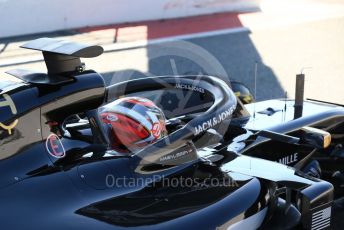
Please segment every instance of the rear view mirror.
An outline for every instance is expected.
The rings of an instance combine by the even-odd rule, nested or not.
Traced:
[[[330,133],[323,130],[311,127],[304,127],[300,130],[303,132],[301,136],[301,140],[300,141],[305,144],[308,144],[315,147],[320,149],[324,149],[330,146],[331,142],[331,135]]]
[[[245,85],[239,82],[233,81],[231,81],[231,87],[236,96],[244,103],[242,104],[249,104],[255,101],[255,100],[250,91]]]

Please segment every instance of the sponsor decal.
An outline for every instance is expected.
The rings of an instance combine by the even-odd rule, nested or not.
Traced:
[[[162,157],[160,157],[159,161],[161,162],[166,161],[173,160],[181,157],[193,152],[193,149],[189,149],[187,150],[186,150],[172,154],[167,155]]]
[[[0,103],[0,107],[10,107],[12,114],[17,114],[17,110],[15,105],[13,101],[9,95],[5,94],[3,94],[3,99],[4,97],[5,101],[1,101]],[[0,123],[0,127],[3,129],[7,130],[8,134],[10,135],[12,134],[12,130],[15,128],[18,123],[18,118],[11,123],[12,124],[6,125],[1,122]]]
[[[107,114],[106,118],[110,121],[114,122],[118,120],[118,117],[114,114]]]
[[[313,213],[312,216],[312,224],[311,229],[313,230],[317,230],[324,229],[330,227],[331,221],[331,207],[328,207],[324,209]]]
[[[235,106],[232,106],[232,107],[228,109],[214,117],[204,122],[196,127],[194,131],[195,135],[197,135],[215,126],[225,120],[231,117],[235,109]]]
[[[175,88],[180,89],[185,89],[194,91],[202,93],[203,93],[206,91],[202,88],[197,86],[184,84],[177,83],[175,86]]]
[[[56,158],[61,158],[65,157],[65,150],[63,146],[61,141],[58,136],[54,134],[50,134],[46,140],[46,148],[47,150],[50,155]]]
[[[161,133],[161,126],[160,122],[157,122],[153,123],[152,129],[151,131],[153,136],[156,138],[160,137]]]
[[[294,153],[294,154],[284,157],[278,160],[277,162],[285,165],[289,165],[290,164],[298,161],[298,153]]]
[[[187,143],[187,144],[165,155],[159,157],[157,163],[159,163],[165,165],[176,165],[192,161],[198,158],[196,150],[193,144],[191,143]]]
[[[0,127],[6,130],[7,130],[8,134],[10,135],[12,134],[12,130],[15,128],[18,123],[18,119],[14,120],[11,124],[7,125],[6,125],[0,122]]]

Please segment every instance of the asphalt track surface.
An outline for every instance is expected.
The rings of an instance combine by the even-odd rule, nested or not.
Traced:
[[[201,38],[189,39],[185,41],[152,45],[142,49],[129,50],[106,54],[101,57],[103,65],[98,67],[108,69],[111,65],[118,69],[114,71],[107,71],[105,76],[108,82],[114,82],[135,76],[140,76],[140,72],[148,72],[153,75],[160,75],[194,73],[205,73],[229,77],[229,79],[243,82],[254,92],[255,66],[257,62],[257,90],[256,95],[258,100],[284,97],[286,90],[289,97],[294,98],[295,75],[303,71],[306,75],[305,97],[340,103],[344,104],[344,96],[342,88],[344,84],[343,75],[344,71],[344,17],[310,22],[287,27],[268,29],[263,29],[256,31],[248,31]],[[206,63],[209,54],[223,66],[225,73],[211,63]],[[209,53],[203,56],[199,56],[198,51],[203,49]],[[184,56],[192,55],[191,51],[195,51],[194,57],[190,58]],[[180,47],[190,48],[184,52]],[[121,66],[128,66],[122,69]]]
[[[96,59],[84,59],[88,67],[103,73],[107,84],[144,75],[193,74],[206,73],[245,83],[254,92],[255,68],[257,64],[257,73],[256,98],[260,100],[285,97],[285,91],[290,98],[294,98],[295,75],[303,71],[306,75],[305,97],[340,103],[344,104],[344,97],[342,88],[344,84],[343,76],[344,64],[344,2],[337,0],[289,0],[292,4],[271,6],[263,13],[259,12],[230,16],[231,23],[223,24],[223,20],[216,21],[219,27],[229,26],[229,31],[220,33],[210,33],[204,36],[190,36],[186,39],[170,42],[159,42],[152,45],[118,49],[114,52],[107,52]],[[45,71],[41,61],[28,64],[0,67],[0,73],[12,68],[27,68]],[[154,29],[154,26],[147,26],[145,37],[157,38],[159,30]],[[134,34],[125,27],[126,34],[122,35],[122,40],[140,38],[141,34]],[[101,39],[105,39],[109,35],[104,31],[99,31],[95,40],[86,42],[99,43]],[[198,25],[207,24],[208,29],[216,29],[209,22],[199,20]],[[2,52],[0,39],[0,62],[6,54],[6,49]],[[84,38],[77,35],[72,39],[83,42]],[[166,35],[172,32],[164,28],[159,28]],[[27,51],[20,51],[17,56],[22,57]],[[176,25],[172,23],[174,33],[178,33]],[[64,39],[66,34],[52,35]],[[196,27],[197,20],[188,25]],[[197,32],[197,27],[190,31]],[[140,30],[141,26],[133,28]],[[272,0],[265,0],[269,2],[275,2]]]

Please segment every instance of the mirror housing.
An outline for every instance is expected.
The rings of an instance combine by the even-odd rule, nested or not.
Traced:
[[[233,81],[231,81],[231,87],[236,96],[244,103],[242,104],[249,104],[255,102],[255,100],[248,87],[243,84],[244,83]]]
[[[301,130],[302,132],[300,140],[300,142],[304,144],[308,144],[315,147],[320,149],[324,149],[330,146],[331,142],[331,135],[329,132],[319,129],[311,127],[303,127]]]

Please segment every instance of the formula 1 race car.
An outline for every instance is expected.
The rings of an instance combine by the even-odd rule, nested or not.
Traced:
[[[305,109],[304,117],[292,120],[287,116],[282,124],[277,122],[277,105],[267,111],[273,114],[263,114],[264,103],[257,103],[254,110],[255,116],[251,117],[245,107],[237,98],[229,86],[217,78],[210,76],[169,76],[142,78],[119,83],[106,87],[101,75],[91,70],[86,70],[80,59],[99,56],[103,51],[102,47],[43,38],[28,42],[22,47],[42,51],[49,73],[40,73],[23,70],[14,70],[7,72],[14,77],[0,83],[1,102],[0,131],[1,150],[0,155],[0,226],[4,229],[42,228],[57,229],[162,229],[178,229],[192,226],[197,229],[327,229],[331,227],[332,208],[334,189],[332,184],[313,176],[313,161],[318,153],[325,154],[330,151],[334,158],[340,158],[340,132],[343,126],[338,124],[342,110],[333,106],[309,102],[310,111],[317,105],[321,113],[308,116]],[[141,96],[155,101],[165,114],[168,135],[136,152],[122,154],[110,148],[106,129],[99,116],[99,108],[115,100],[127,96]],[[330,131],[333,139],[331,143],[327,138]],[[273,161],[295,166],[294,168]]]

